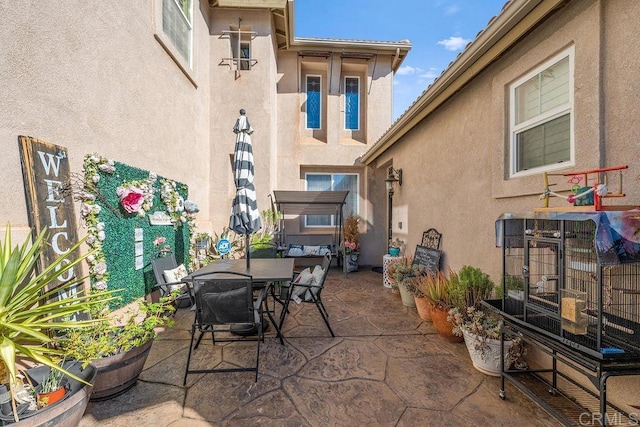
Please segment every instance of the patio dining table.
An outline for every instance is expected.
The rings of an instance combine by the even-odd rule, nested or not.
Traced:
[[[292,280],[294,269],[294,258],[257,258],[252,260],[248,268],[245,259],[222,259],[211,263],[187,275],[183,280],[185,282],[191,282],[193,276],[197,275],[201,278],[206,278],[206,274],[230,272],[251,275],[253,283],[266,283],[266,298],[270,295],[275,299],[274,283],[279,282],[284,282]],[[267,309],[266,312],[271,322],[274,326],[281,344],[284,344],[283,337],[280,328],[281,322],[276,322],[271,311]]]

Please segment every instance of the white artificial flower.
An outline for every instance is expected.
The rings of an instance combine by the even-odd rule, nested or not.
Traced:
[[[98,156],[94,154],[90,156],[91,163],[92,162],[96,164],[100,161],[100,157],[98,157]]]
[[[88,257],[87,255],[87,260],[90,264],[94,262],[96,258],[95,257],[94,255],[89,255]]]
[[[80,209],[81,215],[86,217],[88,215],[93,211],[92,206],[86,203],[82,203]]]
[[[89,234],[86,239],[85,242],[87,245],[91,246],[95,241],[95,236],[93,234]]]
[[[93,267],[93,271],[94,273],[99,275],[103,275],[106,273],[107,269],[107,265],[103,262],[98,262],[100,263],[96,263]]]
[[[100,213],[102,209],[98,204],[94,204],[93,207],[93,211],[96,215]]]
[[[123,186],[118,186],[116,189],[116,194],[120,197],[123,193],[125,191],[125,187]]]
[[[92,177],[92,181],[95,183],[98,183],[100,180],[100,176],[97,174]]]
[[[98,166],[98,169],[104,172],[108,173],[112,173],[115,169],[115,167],[107,163],[103,163]]]
[[[99,290],[106,290],[107,288],[107,283],[104,281],[98,281],[93,285],[94,289]]]
[[[105,231],[103,230],[102,230],[98,232],[97,236],[99,241],[103,241],[106,237]]]
[[[104,222],[98,222],[96,225],[96,229],[99,231],[101,231],[105,230],[105,226]]]

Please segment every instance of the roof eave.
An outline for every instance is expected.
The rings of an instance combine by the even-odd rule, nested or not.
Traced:
[[[369,165],[374,161],[421,121],[435,110],[483,70],[498,58],[524,35],[567,0],[530,0],[518,1],[512,0],[505,5],[501,13],[492,19],[486,29],[481,32],[449,66],[396,121],[360,159],[364,165]]]

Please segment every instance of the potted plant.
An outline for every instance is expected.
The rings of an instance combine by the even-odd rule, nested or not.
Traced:
[[[490,277],[479,268],[468,266],[464,266],[458,273],[459,284],[464,300],[464,305],[460,307],[452,307],[447,318],[455,325],[453,331],[458,336],[463,337],[473,363],[474,367],[485,374],[496,376],[500,376],[500,338],[502,331],[502,318],[494,312],[486,312],[480,309],[482,300],[492,298],[494,284]],[[506,340],[505,345],[505,354],[508,354],[513,344],[513,340]]]
[[[251,256],[255,258],[275,258],[277,253],[277,244],[275,240],[281,216],[281,212],[269,209],[261,211],[262,227],[259,231],[251,235],[250,240],[250,246]]]
[[[453,324],[447,319],[447,315],[450,309],[454,307],[459,307],[463,305],[463,295],[460,288],[458,274],[449,268],[448,274],[442,271],[431,272],[418,278],[416,285],[426,297],[431,306],[431,319],[438,335],[442,340],[450,342],[462,342],[463,338],[453,334]]]
[[[44,378],[36,388],[38,407],[43,407],[51,405],[60,400],[65,396],[66,391],[67,379],[62,370],[56,369],[50,369],[49,374],[44,377]],[[59,366],[64,367],[65,359],[63,359]]]
[[[93,324],[93,320],[66,320],[75,313],[87,311],[100,300],[109,302],[112,293],[108,291],[97,292],[92,296],[82,291],[83,277],[76,277],[54,287],[58,282],[58,278],[74,272],[91,252],[75,258],[71,255],[78,251],[82,241],[75,244],[67,251],[48,265],[37,268],[45,243],[46,229],[37,235],[32,242],[30,236],[19,246],[12,247],[11,236],[11,226],[7,224],[4,240],[0,242],[0,369],[2,373],[0,381],[10,392],[10,402],[5,402],[1,405],[0,418],[7,423],[29,417],[32,424],[48,423],[52,425],[60,423],[77,425],[87,405],[95,370],[94,366],[87,366],[83,369],[57,364],[54,359],[60,355],[60,351],[52,346],[52,325],[78,330],[89,327]],[[40,409],[27,403],[18,405],[16,401],[16,394],[23,394],[29,388],[28,384],[19,379],[18,373],[25,364],[41,365],[25,371],[37,387],[49,376],[51,371],[59,371],[69,384],[69,392],[63,401]],[[58,295],[66,295],[63,299]]]
[[[389,239],[388,250],[389,255],[394,256],[400,256],[402,252],[403,247],[405,246],[403,241],[397,238],[394,240]]]
[[[399,288],[403,304],[408,307],[416,307],[414,295],[420,291],[417,289],[415,284],[419,276],[423,275],[424,271],[424,267],[422,265],[413,263],[413,256],[409,254],[410,255],[404,255],[394,262],[392,273],[394,279]]]
[[[169,327],[173,325],[174,301],[180,291],[176,290],[167,297],[162,297],[158,302],[138,301],[138,311],[130,309],[122,315],[115,315],[105,305],[93,310],[91,316],[98,321],[90,327],[80,330],[70,329],[60,330],[57,345],[65,354],[74,359],[82,362],[84,367],[90,363],[97,368],[91,400],[101,400],[111,398],[124,392],[134,385],[143,368],[157,332],[157,328],[165,326]]]
[[[501,354],[500,346],[503,321],[498,314],[481,310],[471,307],[462,312],[457,307],[449,310],[449,319],[455,325],[453,332],[457,335],[463,337],[474,367],[481,372],[493,376],[501,376],[500,358]],[[527,364],[524,359],[527,349],[520,337],[509,335],[504,343],[505,366],[509,369],[513,367],[520,369],[527,369]]]
[[[344,255],[344,263],[345,273],[358,271],[358,263],[360,246],[359,243],[359,218],[352,211],[345,220],[343,228],[344,228],[344,240],[341,245],[341,250]]]

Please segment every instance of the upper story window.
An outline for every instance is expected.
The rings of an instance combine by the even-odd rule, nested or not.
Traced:
[[[251,31],[251,27],[246,25],[240,25],[238,26],[231,26],[229,30],[222,31],[222,34],[229,37],[230,43],[230,57],[226,58],[223,58],[223,62],[229,65],[238,72],[244,70],[251,70],[253,66],[257,63],[257,60],[252,57],[252,41],[256,36],[256,32]]]
[[[163,0],[162,17],[163,32],[168,38],[186,62],[191,66],[192,54],[193,23],[192,20],[192,0]]]
[[[313,75],[306,75],[306,129],[321,129],[321,118],[322,104],[321,100],[322,88],[322,81],[321,76]]]
[[[354,173],[307,173],[305,177],[307,191],[349,191],[343,211],[345,217],[351,212],[358,215],[358,190],[359,186],[358,179],[358,174]],[[305,226],[310,227],[333,227],[339,219],[336,215],[306,215],[305,220]]]
[[[510,86],[510,104],[511,166],[510,175],[515,176],[540,172],[566,166],[566,162],[573,162],[573,47],[552,58],[518,80]]]
[[[360,118],[359,114],[360,106],[360,81],[359,77],[345,77],[344,86],[344,117],[345,129],[350,130],[359,130],[359,126]]]

